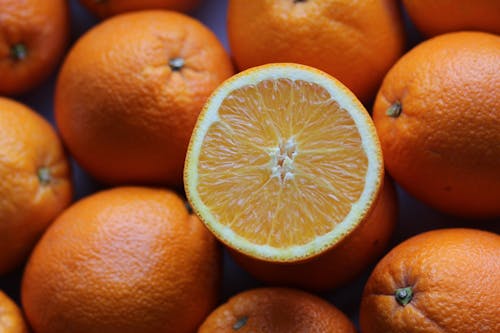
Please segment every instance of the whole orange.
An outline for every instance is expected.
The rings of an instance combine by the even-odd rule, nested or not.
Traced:
[[[28,333],[28,329],[26,325],[21,311],[17,305],[4,293],[0,289],[0,332],[5,333]]]
[[[421,32],[428,36],[432,36],[454,31],[475,30],[485,31],[500,34],[500,1],[496,0],[403,0],[404,5],[410,17],[413,22]]]
[[[360,325],[363,333],[432,333],[436,332],[459,333],[500,333],[500,308],[498,304],[500,297],[500,236],[489,232],[470,229],[443,229],[424,233],[407,240],[396,247],[380,261],[372,273],[365,287],[360,312]]]
[[[181,188],[184,159],[191,133],[201,108],[214,88],[233,73],[232,64],[223,47],[212,32],[198,21],[183,14],[159,10],[123,14],[109,19],[94,27],[79,39],[66,58],[58,79],[55,97],[55,114],[57,123],[64,141],[78,162],[96,178],[107,183],[162,183]]]
[[[386,168],[398,183],[418,199],[442,211],[457,215],[483,217],[500,216],[500,75],[500,36],[479,32],[459,32],[437,36],[418,45],[399,60],[386,76],[375,101],[373,116],[381,142]]]
[[[355,93],[364,103],[372,99],[384,75],[403,52],[404,44],[404,31],[397,1],[387,0],[352,1],[346,0],[312,0],[302,1],[280,0],[230,0],[228,11],[228,36],[234,59],[239,69],[245,69],[259,65],[276,62],[295,62],[318,68],[337,78]]]
[[[195,216],[189,214],[182,200],[174,193],[166,190],[135,187],[121,187],[94,194],[74,204],[57,219],[36,247],[27,265],[22,284],[22,302],[29,322],[37,333],[128,333],[193,332],[216,304],[221,273],[219,248],[215,240]]]
[[[16,0],[0,0],[0,78],[0,95],[6,95],[19,94],[33,89],[50,75],[54,70],[64,52],[69,36],[69,16],[67,0],[26,0],[22,1]]]
[[[321,333],[355,333],[356,331],[353,325],[345,315],[339,310],[319,297],[298,290],[281,288],[261,288],[248,290],[234,296],[210,314],[199,329],[197,333],[230,333],[234,332],[243,333],[271,332],[276,333],[306,333],[310,332]]]
[[[126,12],[150,9],[163,9],[187,12],[195,8],[199,4],[200,0],[96,0],[79,0],[86,8],[99,17],[104,18],[114,15]]]
[[[308,261],[290,264],[273,263],[259,260],[246,256],[234,251],[230,253],[238,264],[258,279],[273,284],[293,286],[316,291],[322,291],[335,288],[350,281],[378,258],[386,248],[395,226],[397,218],[397,198],[394,186],[390,178],[385,177],[384,184],[372,211],[368,217],[351,234],[332,249]]]
[[[57,215],[70,203],[72,196],[72,188],[69,164],[60,141],[51,125],[34,111],[26,106],[13,100],[0,97],[0,176],[1,180],[0,185],[0,275],[17,267],[24,261],[43,232]]]

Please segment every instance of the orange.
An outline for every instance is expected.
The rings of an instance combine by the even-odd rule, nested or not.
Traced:
[[[105,21],[93,28],[79,39],[66,58],[58,79],[55,96],[55,114],[57,123],[64,141],[78,162],[97,179],[106,183],[160,183],[178,187],[182,187],[182,173],[185,155],[191,133],[201,108],[214,88],[233,73],[230,59],[214,34],[198,21],[179,13],[164,11],[144,11],[120,15]]]
[[[228,11],[228,37],[233,55],[238,68],[243,70],[254,66],[277,62],[292,62],[304,64],[323,70],[338,79],[354,92],[364,103],[373,98],[385,73],[404,51],[404,29],[397,1],[391,0],[352,1],[348,0],[310,0],[306,1],[278,0],[230,0]]]
[[[0,176],[1,180],[0,185],[0,274],[6,273],[20,265],[27,257],[35,243],[54,218],[70,203],[72,196],[72,186],[70,176],[69,164],[60,141],[51,125],[34,111],[22,104],[10,99],[0,97]]]
[[[54,70],[64,52],[69,36],[69,12],[66,0],[22,0],[0,0],[0,78],[0,95],[7,95],[23,93],[33,89],[48,77]]]
[[[360,313],[360,325],[363,333],[432,333],[436,332],[459,333],[500,333],[500,309],[498,305],[500,297],[500,236],[489,232],[470,229],[443,229],[424,233],[404,241],[379,262],[365,286]]]
[[[0,289],[0,332],[5,333],[28,333],[28,329],[26,325],[21,311],[17,305],[4,293]]]
[[[410,17],[413,22],[421,32],[428,36],[432,36],[454,31],[473,30],[480,30],[500,34],[500,2],[497,0],[403,0],[404,5]]]
[[[231,253],[238,264],[258,279],[274,285],[287,285],[317,291],[323,291],[336,288],[352,280],[384,253],[386,249],[395,226],[397,218],[397,198],[394,186],[390,178],[386,177],[380,194],[370,215],[345,239],[340,242],[332,249],[308,261],[300,263],[282,264],[274,263],[253,259],[233,251]]]
[[[262,333],[266,332],[279,333],[306,333],[310,332],[319,333],[355,333],[356,331],[353,325],[345,315],[339,310],[319,297],[298,290],[281,288],[260,288],[243,292],[234,296],[210,314],[199,329],[197,333],[231,333],[235,332],[242,333]]]
[[[221,273],[219,248],[215,240],[195,216],[189,214],[182,200],[173,191],[135,187],[121,187],[94,194],[76,203],[63,213],[48,230],[36,247],[26,267],[22,285],[22,301],[28,320],[36,333],[128,333],[193,332],[216,304]]]
[[[422,43],[402,57],[386,76],[375,101],[373,116],[381,142],[387,169],[397,182],[416,198],[442,211],[457,215],[483,217],[500,216],[500,75],[500,36],[478,32],[459,32],[439,36]]]
[[[114,15],[126,12],[150,9],[163,9],[187,12],[195,8],[199,4],[200,0],[79,0],[86,8],[99,17],[104,18]]]
[[[314,68],[295,64],[270,64],[244,71],[224,82],[208,100],[195,127],[186,158],[185,175],[185,189],[192,208],[211,231],[228,246],[252,257],[270,261],[285,262],[303,260],[314,256],[333,246],[355,229],[372,208],[382,182],[383,168],[380,148],[372,121],[363,106],[347,88],[334,78]]]

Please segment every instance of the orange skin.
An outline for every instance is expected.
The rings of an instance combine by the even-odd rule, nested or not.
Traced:
[[[69,12],[66,0],[26,0],[22,1],[16,0],[0,0],[0,78],[0,95],[11,95],[23,93],[33,89],[48,77],[52,73],[59,62],[67,45],[69,34]]]
[[[371,213],[351,234],[332,249],[306,262],[291,264],[281,264],[262,261],[243,255],[235,251],[229,252],[238,264],[258,279],[272,284],[287,285],[315,291],[323,291],[336,288],[350,281],[363,271],[366,267],[382,255],[387,246],[395,226],[397,218],[397,197],[394,186],[390,178],[386,177],[384,181],[384,185]]]
[[[81,3],[90,11],[101,18],[105,18],[126,12],[150,9],[162,9],[179,11],[184,12],[189,12],[198,6],[201,0],[80,0]]]
[[[345,315],[335,307],[319,297],[298,290],[282,288],[260,288],[243,292],[234,296],[210,314],[199,329],[197,333],[235,333],[258,333],[262,332],[283,333],[306,333],[310,332],[321,333],[355,333],[356,331],[353,325]]]
[[[500,216],[500,95],[500,57],[500,36],[479,32],[459,32],[439,36],[420,44],[400,59],[387,75],[381,87],[374,105],[373,116],[382,147],[386,168],[398,183],[418,199],[437,209],[451,214],[472,217],[491,217]],[[388,110],[394,105],[394,110]]]
[[[386,72],[404,51],[404,35],[403,24],[397,1],[391,0],[352,1],[348,0],[312,0],[304,1],[278,0],[230,0],[228,11],[228,37],[235,62],[240,70],[272,62],[296,62],[321,69],[338,79],[354,92],[361,101],[366,103],[374,97],[377,89]]]
[[[72,198],[72,187],[69,162],[66,158],[62,145],[53,128],[48,122],[28,107],[13,100],[0,97],[0,176],[1,180],[0,185],[0,275],[8,272],[20,265],[26,258],[37,240],[52,221],[70,202]]]
[[[4,293],[0,290],[0,332],[5,333],[27,333],[29,332],[25,322],[21,311],[17,305]]]
[[[59,217],[37,245],[27,265],[22,283],[22,302],[29,322],[36,333],[159,333],[164,332],[193,333],[216,304],[221,276],[220,247],[196,216],[190,215],[180,197],[171,191],[136,187],[121,187],[94,194],[74,204]]]
[[[198,21],[180,13],[161,11],[145,11],[120,15],[105,21],[93,28],[80,38],[67,57],[58,78],[55,97],[55,114],[57,123],[64,141],[78,162],[91,174],[105,183],[159,183],[181,188],[184,159],[193,127],[205,101],[218,84],[233,74],[233,67],[228,56],[215,35]]]
[[[403,0],[404,5],[412,21],[422,33],[428,36],[433,36],[449,32],[456,31],[476,30],[500,34],[500,2],[497,0]]]
[[[363,333],[436,333],[442,332],[451,333],[500,333],[500,310],[498,306],[500,292],[500,236],[489,232],[470,229],[443,229],[424,233],[407,240],[396,247],[380,261],[372,273],[365,287],[360,310],[360,325]]]

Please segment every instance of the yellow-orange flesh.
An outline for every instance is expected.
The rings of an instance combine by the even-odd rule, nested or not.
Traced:
[[[218,117],[211,124],[203,140],[197,167],[197,190],[199,197],[217,221],[251,243],[281,248],[306,244],[331,231],[344,220],[351,210],[352,204],[358,201],[365,187],[368,164],[367,154],[363,148],[360,133],[351,115],[336,102],[328,91],[318,84],[305,81],[280,78],[269,79],[233,90],[223,100],[218,110]]]

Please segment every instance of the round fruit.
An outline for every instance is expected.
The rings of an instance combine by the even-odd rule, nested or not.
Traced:
[[[106,20],[83,35],[70,52],[64,64],[57,82],[55,101],[55,116],[63,139],[71,152],[79,163],[96,178],[107,183],[159,183],[182,187],[182,171],[188,142],[199,112],[212,90],[233,73],[230,59],[214,34],[199,22],[183,14],[158,10],[125,14]]]
[[[500,298],[500,236],[492,233],[470,229],[444,229],[424,233],[404,241],[379,262],[365,286],[360,313],[360,322],[362,333],[404,333],[431,332],[464,333],[496,333],[500,331],[500,310],[497,305]]]
[[[496,0],[403,0],[404,5],[410,17],[413,22],[421,32],[428,36],[432,36],[454,31],[475,30],[485,31],[500,34],[500,1]]]
[[[42,0],[0,0],[0,78],[0,94],[18,94],[31,90],[48,77],[54,70],[64,52],[69,35],[69,16],[67,0],[54,0],[50,1]]]
[[[500,36],[478,32],[459,32],[439,36],[422,43],[401,58],[389,72],[384,80],[375,102],[373,116],[382,146],[386,167],[395,180],[411,194],[422,201],[442,211],[457,215],[476,217],[500,216],[500,75]]]
[[[70,203],[72,196],[72,189],[69,164],[64,153],[62,145],[51,125],[34,111],[22,104],[10,99],[0,97],[0,177],[2,181],[0,187],[0,274],[6,273],[18,266],[26,259],[39,237],[57,215]]]
[[[288,333],[293,332],[338,333],[355,333],[356,331],[353,325],[345,315],[331,304],[316,296],[297,290],[281,288],[258,288],[260,289],[249,290],[232,297],[229,301],[212,312],[198,330],[198,333],[232,333],[237,331],[242,333],[259,332]]]
[[[216,304],[221,273],[219,248],[215,240],[194,215],[189,215],[183,201],[174,193],[166,190],[130,187],[123,187],[96,193],[78,202],[65,211],[47,231],[35,249],[26,267],[22,285],[22,302],[29,322],[37,333],[156,333],[163,332],[192,333]]]
[[[333,246],[355,229],[372,207],[382,183],[383,163],[377,136],[371,119],[362,105],[350,91],[336,79],[314,68],[295,64],[271,64],[254,68],[240,73],[223,83],[210,98],[200,115],[192,136],[186,159],[185,176],[186,193],[195,212],[215,235],[230,247],[252,257],[269,261],[286,262],[301,260],[314,256]]]
[[[22,312],[16,304],[4,293],[0,290],[0,332],[5,333],[28,333],[28,329],[23,318]]]
[[[386,249],[395,226],[397,218],[397,198],[394,186],[390,178],[386,177],[384,181],[384,185],[371,213],[359,227],[352,231],[348,237],[340,242],[332,249],[308,261],[301,263],[275,263],[259,260],[231,251],[231,254],[238,264],[258,279],[272,284],[292,286],[317,291],[323,291],[333,289],[350,281],[358,275],[369,265],[382,255]]]
[[[300,1],[284,0],[273,1],[263,0],[230,0],[228,11],[228,36],[232,52],[237,66],[241,70],[260,65],[277,62],[295,62],[315,67],[328,73],[338,79],[355,93],[364,103],[373,98],[385,73],[404,51],[404,29],[397,2],[392,0],[351,1],[347,0],[304,0]]]
[[[199,4],[200,0],[79,0],[86,8],[99,17],[103,18],[122,13],[132,11],[137,11],[149,9],[163,9],[187,12],[195,8]]]

